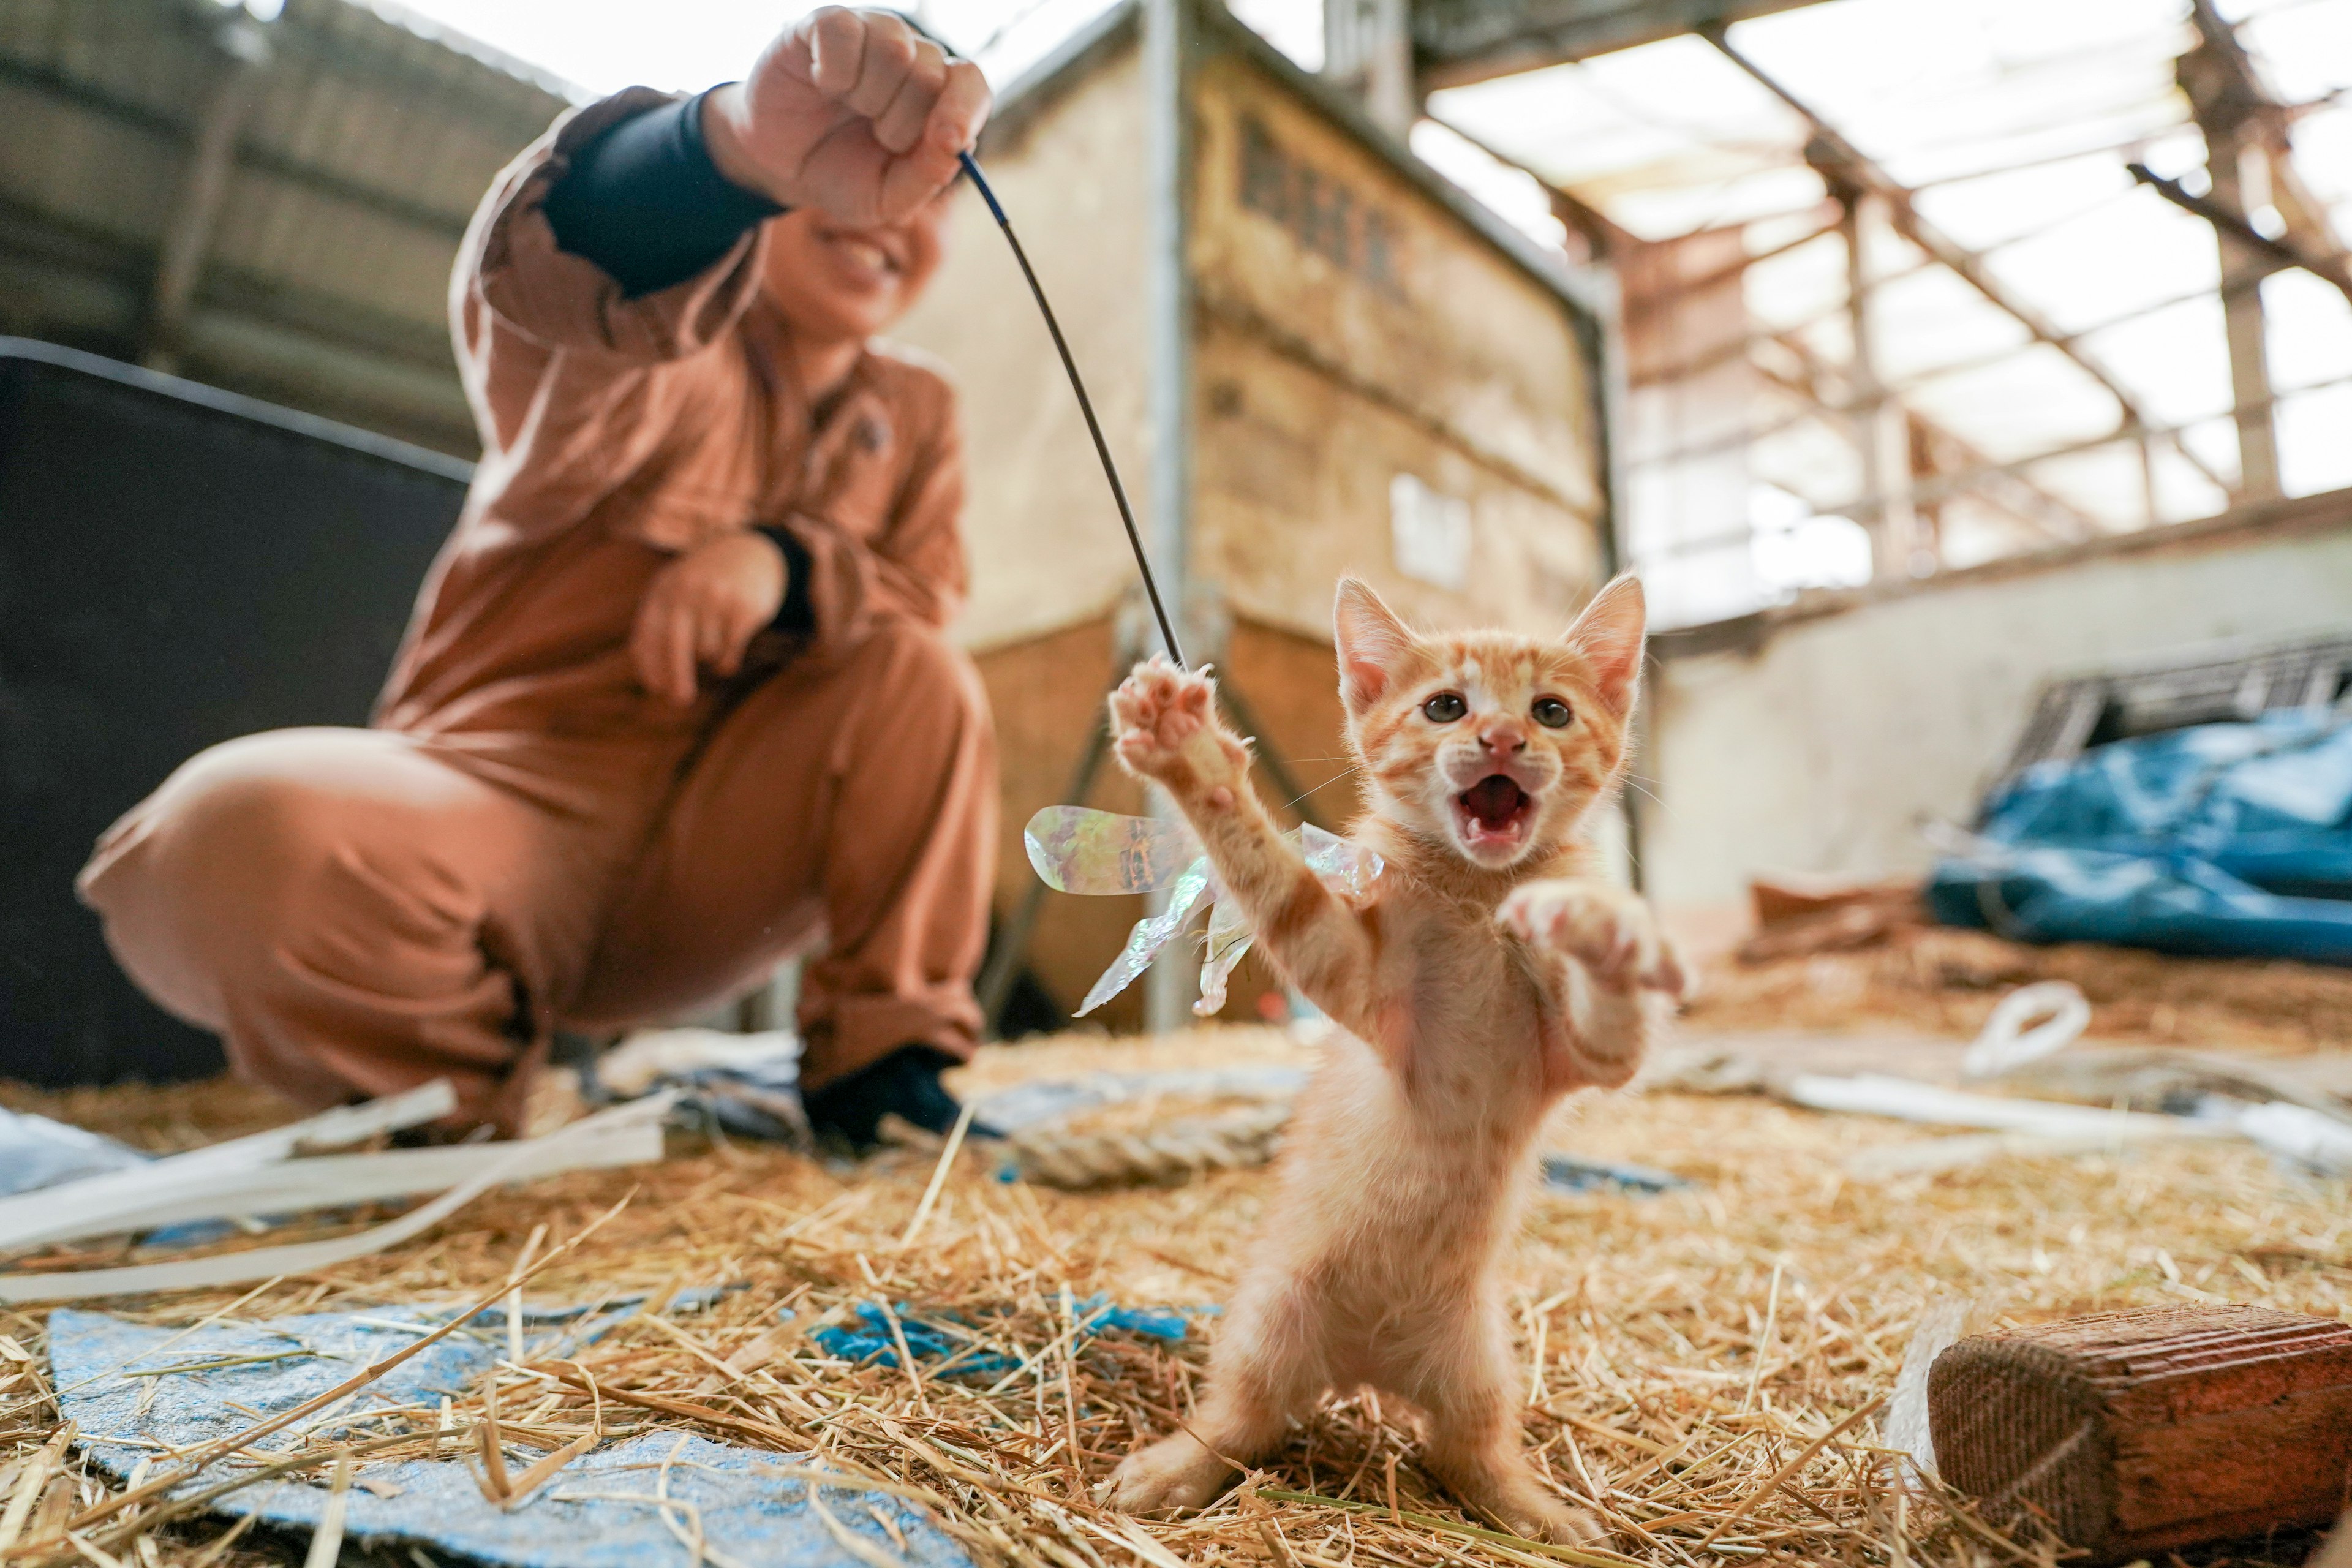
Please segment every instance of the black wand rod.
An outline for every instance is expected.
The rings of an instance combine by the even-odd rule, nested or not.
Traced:
[[[970,152],[959,153],[962,166],[990,210],[1008,243],[1039,309],[1069,379],[1114,497],[1163,640],[1179,668],[1189,668],[1155,578],[1131,507],[1093,406],[1058,321],[1006,214]]]

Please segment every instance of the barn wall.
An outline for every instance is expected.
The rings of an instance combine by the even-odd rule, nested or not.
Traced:
[[[1135,568],[1078,408],[1013,257],[976,193],[966,183],[956,196],[948,258],[925,299],[892,335],[943,358],[961,383],[970,477],[965,528],[972,560],[973,598],[958,629],[969,646],[990,648],[1104,615],[1131,582]],[[1077,359],[1139,518],[1148,518],[1147,323],[1141,292],[1146,233],[1139,179],[1143,110],[1138,51],[1129,43],[1066,89],[1017,139],[982,147],[989,178],[1020,233]]]
[[[1733,916],[1750,874],[1761,870],[1879,876],[1923,871],[1933,857],[1919,830],[1929,820],[1966,825],[2024,728],[2035,692],[2047,681],[2228,638],[2267,640],[2352,625],[2352,491],[2285,505],[2300,515],[2211,528],[2195,523],[1952,574],[1833,613],[1766,629],[1759,646],[1665,658],[1657,678],[1646,774],[1659,800],[1642,813],[1645,886],[1692,930],[1721,929]]]
[[[1229,52],[1205,64],[1196,84],[1197,187],[1192,262],[1198,289],[1196,574],[1223,593],[1235,614],[1314,637],[1326,637],[1332,581],[1344,570],[1364,574],[1408,612],[1434,624],[1496,622],[1535,631],[1557,626],[1597,583],[1601,566],[1592,392],[1583,353],[1564,304],[1389,163],[1250,61]],[[1465,579],[1458,590],[1415,579],[1398,569],[1391,535],[1390,483],[1401,472],[1470,506],[1472,531]]]

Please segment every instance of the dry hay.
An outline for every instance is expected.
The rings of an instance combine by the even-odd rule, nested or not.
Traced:
[[[831,1470],[909,1489],[985,1563],[1033,1568],[1169,1568],[1171,1562],[1314,1568],[1615,1561],[1496,1537],[1430,1484],[1417,1467],[1410,1417],[1366,1394],[1331,1404],[1243,1487],[1195,1519],[1137,1522],[1097,1510],[1089,1494],[1119,1458],[1190,1408],[1205,1333],[1177,1348],[1115,1333],[1072,1345],[1072,1305],[1099,1291],[1124,1304],[1212,1302],[1226,1290],[1269,1183],[1264,1172],[1222,1173],[1177,1188],[1075,1195],[998,1182],[984,1150],[961,1157],[907,1246],[935,1158],[906,1152],[847,1172],[763,1148],[692,1145],[656,1170],[564,1176],[489,1202],[393,1254],[268,1287],[117,1305],[142,1320],[182,1325],[232,1307],[241,1320],[422,1299],[453,1303],[493,1297],[536,1235],[541,1259],[626,1198],[626,1206],[528,1283],[532,1301],[595,1300],[689,1284],[738,1287],[698,1314],[643,1314],[579,1357],[596,1394],[549,1379],[570,1365],[504,1373],[496,1394],[510,1481],[540,1453],[615,1426],[674,1427],[819,1459]],[[1553,1137],[1559,1148],[1671,1167],[1700,1185],[1659,1198],[1548,1194],[1537,1200],[1509,1282],[1528,1384],[1528,1442],[1554,1486],[1604,1515],[1631,1560],[1679,1565],[1762,1559],[1849,1563],[2052,1563],[2051,1549],[1926,1493],[1888,1489],[1876,1415],[1922,1309],[1949,1292],[1978,1300],[1985,1322],[2216,1297],[2340,1316],[2352,1279],[2352,1209],[2242,1148],[2181,1144],[2120,1159],[2017,1161],[1878,1188],[1843,1179],[1842,1156],[1920,1131],[1758,1100],[1654,1095],[1571,1106]],[[967,1380],[826,1360],[796,1326],[861,1300],[958,1313],[1024,1363],[1010,1378]],[[1234,1030],[1146,1045],[1076,1040],[990,1051],[969,1073],[974,1084],[1097,1069],[1223,1064],[1300,1054],[1269,1032]],[[52,1434],[39,1312],[0,1314],[0,1327],[30,1359],[0,1363],[1,1498],[14,1492]],[[124,1542],[96,1521],[88,1534],[124,1561],[186,1563],[223,1531],[203,1521]],[[115,1493],[71,1466],[34,1508],[27,1542]],[[2301,1537],[2235,1560],[2292,1562],[2309,1542]],[[480,1395],[455,1411],[461,1435],[489,1415]],[[310,1449],[322,1485],[333,1448]]]
[[[2342,1048],[2352,1040],[2352,972],[2282,961],[2189,959],[2087,943],[2033,946],[1969,930],[1899,923],[1855,949],[1791,953],[1752,963],[1727,957],[1709,968],[1688,1016],[1693,1026],[1713,1030],[1792,1028],[1838,1029],[1889,1021],[1941,1033],[1974,1035],[2002,994],[2019,984],[2063,979],[2079,986],[2094,1007],[2091,1033],[2101,1037],[2142,1043],[2289,1052]]]

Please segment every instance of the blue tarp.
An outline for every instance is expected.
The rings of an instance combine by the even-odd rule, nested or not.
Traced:
[[[858,1568],[885,1555],[916,1568],[972,1568],[970,1557],[921,1512],[888,1495],[855,1487],[822,1489],[834,1527],[810,1508],[811,1484],[792,1458],[657,1430],[623,1438],[577,1459],[510,1511],[488,1501],[461,1458],[363,1464],[359,1473],[373,1488],[348,1493],[347,1531],[359,1542],[419,1544],[436,1558],[538,1568],[688,1568],[691,1553],[662,1519],[656,1491],[674,1500],[670,1518],[690,1532],[693,1521],[725,1561],[795,1568]],[[60,1308],[48,1321],[52,1371],[63,1415],[79,1423],[80,1447],[118,1479],[162,1447],[184,1450],[246,1428],[253,1420],[226,1402],[270,1415],[310,1399],[414,1337],[397,1324],[436,1326],[446,1318],[414,1307],[213,1325],[187,1335],[99,1313]],[[487,1315],[390,1372],[326,1419],[314,1436],[378,1435],[369,1414],[396,1405],[434,1407],[444,1394],[459,1393],[507,1352],[503,1311]],[[258,1484],[219,1500],[216,1510],[299,1530],[316,1526],[328,1498],[325,1471]],[[626,1316],[610,1310],[532,1315],[534,1350],[561,1356]],[[280,1358],[152,1377],[129,1374],[258,1354]],[[224,1459],[182,1491],[236,1477],[242,1464]],[[857,1536],[866,1550],[853,1552],[834,1532],[835,1525]],[[263,1448],[299,1446],[292,1432],[263,1439]],[[509,1466],[527,1467],[538,1451],[515,1448]]]
[[[1938,864],[1928,884],[1927,900],[1937,919],[2031,942],[2090,941],[2199,956],[2275,957],[2352,966],[2352,720],[2336,714],[2272,714],[2252,722],[2207,725],[2099,746],[2077,759],[2030,767],[1989,801],[1976,846]]]

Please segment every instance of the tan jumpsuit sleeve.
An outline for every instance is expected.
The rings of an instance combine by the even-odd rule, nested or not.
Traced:
[[[871,541],[860,540],[822,518],[796,512],[783,523],[810,552],[810,595],[817,647],[845,647],[863,638],[877,619],[901,618],[943,629],[961,609],[968,589],[968,565],[961,522],[965,493],[964,458],[954,390],[945,379],[923,368],[903,366],[891,397],[899,404],[916,447],[882,532]]]
[[[469,224],[452,280],[451,310],[461,378],[475,413],[500,523],[520,534],[555,533],[581,522],[625,487],[645,490],[655,504],[613,508],[615,530],[661,548],[676,549],[740,518],[719,515],[730,489],[717,475],[681,474],[688,483],[634,484],[671,468],[699,468],[708,462],[709,441],[696,439],[697,423],[719,413],[723,381],[740,368],[712,349],[730,338],[759,287],[760,232],[755,229],[702,273],[668,288],[631,300],[593,261],[561,250],[542,206],[579,148],[619,121],[670,100],[669,95],[635,88],[567,115],[501,173]]]

